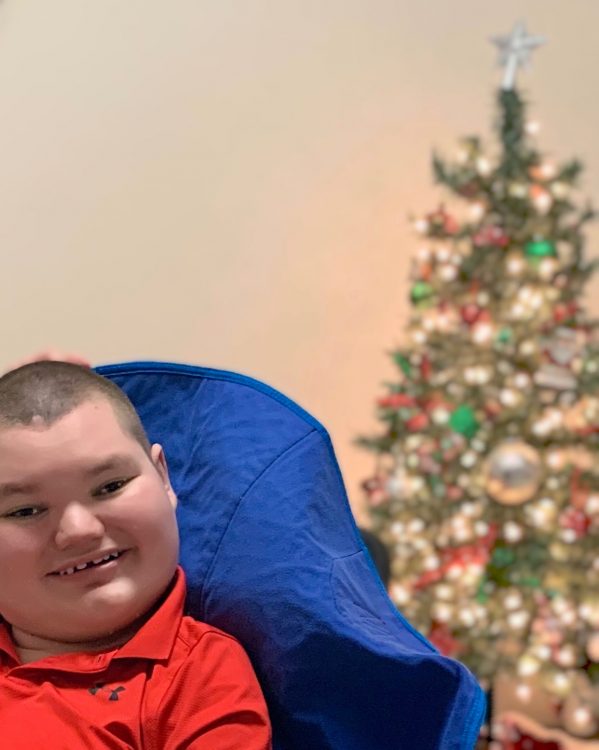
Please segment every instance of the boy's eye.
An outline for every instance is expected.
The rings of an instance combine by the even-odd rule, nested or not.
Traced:
[[[8,517],[13,518],[29,518],[39,515],[39,509],[32,507],[25,507],[8,514]],[[36,513],[31,513],[30,511],[34,511]]]
[[[109,496],[118,492],[131,481],[133,477],[124,479],[114,480],[103,485],[93,493],[96,496]],[[22,519],[36,517],[44,510],[39,508],[27,506],[27,507],[20,508],[6,515],[6,517],[13,518],[18,518]]]
[[[118,479],[110,482],[104,485],[98,490],[96,494],[101,495],[108,495],[113,494],[123,488],[131,479]]]

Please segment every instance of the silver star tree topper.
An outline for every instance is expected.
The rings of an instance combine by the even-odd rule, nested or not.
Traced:
[[[529,36],[524,23],[520,22],[515,25],[511,35],[495,36],[490,39],[500,50],[499,64],[504,67],[504,74],[502,84],[502,89],[509,90],[514,88],[517,71],[520,66],[525,66],[529,63],[532,50],[546,42],[546,38],[539,36]]]

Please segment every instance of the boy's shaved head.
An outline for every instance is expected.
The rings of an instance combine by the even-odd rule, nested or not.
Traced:
[[[110,381],[86,367],[59,361],[40,361],[28,364],[11,371],[0,377],[0,429],[18,426],[50,426],[86,401],[101,397],[110,403],[121,426],[138,441],[146,453],[150,455],[150,444],[135,408],[123,391]]]
[[[178,563],[179,541],[176,517],[177,497],[170,483],[164,451],[158,443],[150,446],[136,411],[124,393],[116,385],[83,366],[57,361],[41,361],[27,364],[0,377],[0,617],[10,625],[13,640],[27,660],[59,653],[102,650],[125,642],[137,628],[139,618],[149,612],[173,579]],[[120,554],[105,566],[79,567],[78,563],[99,560],[114,553]]]

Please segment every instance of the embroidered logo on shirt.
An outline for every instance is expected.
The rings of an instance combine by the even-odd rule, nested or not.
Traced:
[[[121,686],[114,688],[105,687],[105,683],[95,683],[94,687],[89,688],[88,690],[92,695],[96,695],[99,691],[110,691],[109,701],[118,701],[119,699],[118,693],[125,690],[125,686]]]

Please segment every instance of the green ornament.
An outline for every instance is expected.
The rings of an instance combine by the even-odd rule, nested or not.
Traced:
[[[499,332],[496,338],[496,341],[503,344],[508,343],[512,340],[513,333],[512,329],[508,328],[502,328]]]
[[[542,581],[537,577],[528,577],[525,579],[523,579],[523,584],[531,587],[535,589],[540,589],[542,585]]]
[[[429,483],[432,489],[434,495],[438,497],[444,497],[446,493],[446,489],[445,484],[438,476],[434,475],[429,475]]]
[[[550,241],[540,239],[542,240],[535,240],[528,242],[525,246],[525,255],[530,260],[537,260],[549,257],[557,257],[557,251],[554,243]]]
[[[449,423],[450,427],[455,431],[470,439],[475,436],[478,431],[480,426],[475,416],[474,410],[468,405],[463,404],[457,407],[450,416]]]
[[[412,366],[408,357],[400,353],[394,354],[394,359],[397,364],[400,368],[406,377],[410,377],[412,373]]]
[[[487,590],[487,586],[489,582],[485,577],[481,582],[479,586],[478,590],[475,596],[475,598],[478,603],[485,604],[489,599],[489,593]]]
[[[498,568],[507,567],[513,563],[515,558],[514,554],[511,550],[504,547],[497,547],[493,552],[491,562],[493,566]]]
[[[413,286],[410,293],[410,298],[413,304],[418,305],[422,305],[430,301],[434,293],[432,286],[426,282],[422,281],[418,281]]]

